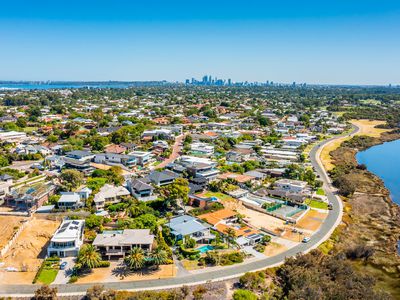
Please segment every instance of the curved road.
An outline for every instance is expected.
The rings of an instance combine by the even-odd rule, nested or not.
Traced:
[[[334,194],[330,181],[319,159],[320,152],[325,145],[338,138],[344,136],[342,135],[324,141],[317,145],[311,150],[310,155],[311,162],[317,173],[324,184],[324,188],[327,196],[333,207],[318,232],[313,235],[308,243],[302,243],[282,253],[275,256],[247,263],[236,265],[198,274],[191,274],[183,277],[167,278],[155,280],[148,280],[128,282],[116,282],[98,283],[108,288],[119,290],[143,290],[150,289],[152,290],[179,287],[186,285],[202,284],[211,281],[220,281],[239,277],[245,273],[250,271],[254,271],[277,266],[283,263],[286,257],[294,256],[300,253],[305,253],[317,247],[328,238],[336,227],[341,222],[342,212],[342,204],[340,198]],[[38,285],[19,285],[0,285],[0,295],[17,297],[22,296],[31,296],[38,287]],[[87,289],[95,284],[65,284],[63,285],[52,285],[52,287],[57,287],[59,295],[80,295],[85,294]],[[349,135],[353,135],[358,132],[359,128],[353,125],[353,130]]]

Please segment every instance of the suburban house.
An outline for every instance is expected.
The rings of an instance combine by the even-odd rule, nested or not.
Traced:
[[[15,189],[11,189],[10,194],[5,196],[5,202],[7,206],[10,206],[17,210],[34,211],[42,206],[46,202],[47,202],[50,196],[53,195],[56,188],[56,186],[51,183],[40,182],[30,185],[26,185],[19,187]]]
[[[94,197],[94,202],[97,210],[102,208],[106,205],[104,204],[109,204],[116,203],[120,201],[122,197],[131,195],[130,194],[130,193],[125,187],[121,186],[116,186],[108,184],[105,184]]]
[[[7,174],[4,174],[0,176],[0,205],[2,204],[5,197],[10,191],[10,187],[12,186],[13,182],[13,177],[12,177]]]
[[[189,175],[195,178],[197,177],[206,179],[207,181],[211,181],[217,178],[217,177],[220,172],[216,167],[217,163],[210,160],[211,159],[189,156],[181,156],[181,157],[178,163],[185,168]]]
[[[213,228],[222,234],[227,235],[227,230],[232,229],[235,234],[235,237],[238,238],[242,237],[247,238],[252,235],[251,242],[252,243],[262,240],[262,235],[260,235],[258,230],[252,228],[246,225],[242,226],[238,223],[238,213],[234,211],[227,209],[220,210],[197,216],[199,218],[206,221],[207,223],[212,224]]]
[[[211,156],[214,152],[214,146],[206,143],[197,142],[199,143],[192,143],[190,147],[191,147],[191,152],[193,155],[206,156]]]
[[[9,131],[1,131],[0,134],[0,140],[1,142],[14,143],[22,142],[23,140],[27,138],[27,136],[25,132]]]
[[[96,155],[88,151],[76,150],[68,152],[67,152],[63,159],[64,159],[65,165],[66,167],[76,169],[87,174],[94,170],[90,163],[94,158],[95,156]]]
[[[167,185],[173,183],[176,178],[178,178],[178,175],[173,172],[168,170],[163,170],[165,171],[155,171],[151,172],[148,176],[149,181],[156,185],[157,186],[162,186]]]
[[[81,200],[81,197],[79,193],[71,192],[61,192],[61,196],[57,203],[57,207],[60,209],[75,209],[85,205],[84,204]]]
[[[137,161],[136,157],[132,155],[119,154],[115,153],[101,153],[95,155],[94,162],[97,163],[105,164],[110,165],[122,165],[126,167],[130,168],[136,165],[136,161]]]
[[[137,151],[132,151],[134,152],[130,152],[129,155],[135,157],[136,159],[137,165],[143,166],[148,163],[150,162],[151,158],[151,152]]]
[[[302,193],[305,189],[307,186],[307,182],[302,181],[298,180],[286,179],[278,179],[274,184],[275,188],[290,192],[291,193]]]
[[[184,237],[188,236],[194,240],[199,243],[208,243],[215,239],[215,235],[211,234],[210,229],[212,226],[206,223],[200,219],[192,216],[187,215],[183,215],[178,217],[171,219],[169,223],[166,224],[170,229],[172,235],[176,240],[180,240],[184,239]]]
[[[157,198],[153,193],[154,189],[151,185],[146,183],[143,179],[138,179],[132,178],[127,181],[127,188],[130,192],[132,196],[141,201],[149,201],[154,200]]]
[[[110,260],[115,259],[119,259],[125,257],[130,250],[135,247],[139,247],[146,251],[151,251],[153,246],[154,239],[154,235],[150,234],[150,229],[124,229],[126,230],[110,231],[105,231],[102,233],[98,234],[93,242],[93,246],[95,246],[103,258]]]
[[[110,144],[112,145],[109,145],[104,148],[104,152],[106,153],[110,153],[121,154],[125,153],[126,150],[127,152],[127,148],[123,146],[114,144]]]
[[[64,220],[53,236],[47,249],[47,256],[69,257],[77,256],[80,249],[83,243],[84,233],[84,220]]]

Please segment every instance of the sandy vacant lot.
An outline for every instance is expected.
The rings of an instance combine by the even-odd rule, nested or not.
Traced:
[[[287,250],[288,249],[286,246],[276,243],[272,242],[266,246],[265,249],[264,254],[269,257],[270,256],[274,256]]]
[[[302,219],[298,222],[297,223],[297,228],[299,228],[313,231],[317,231],[327,216],[327,213],[323,213],[318,211],[313,210],[309,210]]]
[[[373,137],[378,137],[383,133],[391,130],[392,129],[387,129],[375,128],[375,126],[387,123],[384,121],[362,120],[351,120],[351,123],[361,128],[358,134],[356,135],[367,135]]]
[[[9,250],[5,255],[3,259],[4,267],[13,267],[21,270],[24,269],[34,272],[38,269],[46,253],[46,245],[58,227],[60,223],[59,221],[55,221],[44,219],[34,218],[29,221],[17,239]]]
[[[278,235],[281,231],[278,229],[282,229],[285,227],[284,223],[286,223],[282,220],[274,217],[242,206],[237,211],[241,214],[242,214],[246,216],[244,219],[250,223],[253,226],[257,228],[264,228],[271,231],[276,232]]]
[[[165,278],[171,277],[175,277],[177,272],[175,264],[167,265],[161,265],[158,270],[154,269],[145,270],[141,272],[127,272],[125,267],[118,262],[111,262],[110,268],[97,268],[92,270],[92,272],[78,279],[78,283],[89,283],[104,282],[127,281],[132,281],[145,280]]]
[[[2,248],[6,245],[13,235],[13,234],[22,223],[24,221],[28,219],[24,217],[10,216],[0,216],[0,248]]]
[[[360,130],[356,135],[367,135],[373,137],[379,137],[381,134],[390,130],[386,129],[374,128],[375,126],[386,123],[383,121],[359,120],[351,120],[350,122],[360,128]],[[343,137],[335,140],[327,144],[322,150],[320,156],[322,162],[326,170],[331,170],[334,166],[331,159],[330,152],[337,149],[343,141],[350,139],[347,135]]]

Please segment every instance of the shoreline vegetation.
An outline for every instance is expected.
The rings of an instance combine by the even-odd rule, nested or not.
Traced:
[[[353,266],[363,274],[373,276],[376,280],[376,287],[389,292],[395,300],[400,298],[400,257],[397,253],[397,243],[400,237],[400,207],[391,200],[389,191],[379,177],[367,170],[364,165],[359,165],[355,156],[357,152],[387,142],[400,139],[400,133],[398,129],[391,130],[375,128],[383,122],[363,120],[352,120],[352,123],[360,127],[360,131],[353,137],[341,139],[336,148],[331,148],[329,153],[330,159],[327,164],[334,166],[328,169],[334,184],[338,189],[344,204],[344,212],[342,222],[337,228],[329,240],[319,247],[323,252],[332,254],[349,251],[368,253],[367,259],[361,259],[354,254],[352,261]]]

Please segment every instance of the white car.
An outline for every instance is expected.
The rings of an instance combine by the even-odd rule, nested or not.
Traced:
[[[304,243],[308,243],[310,241],[310,237],[304,237],[302,241]]]

